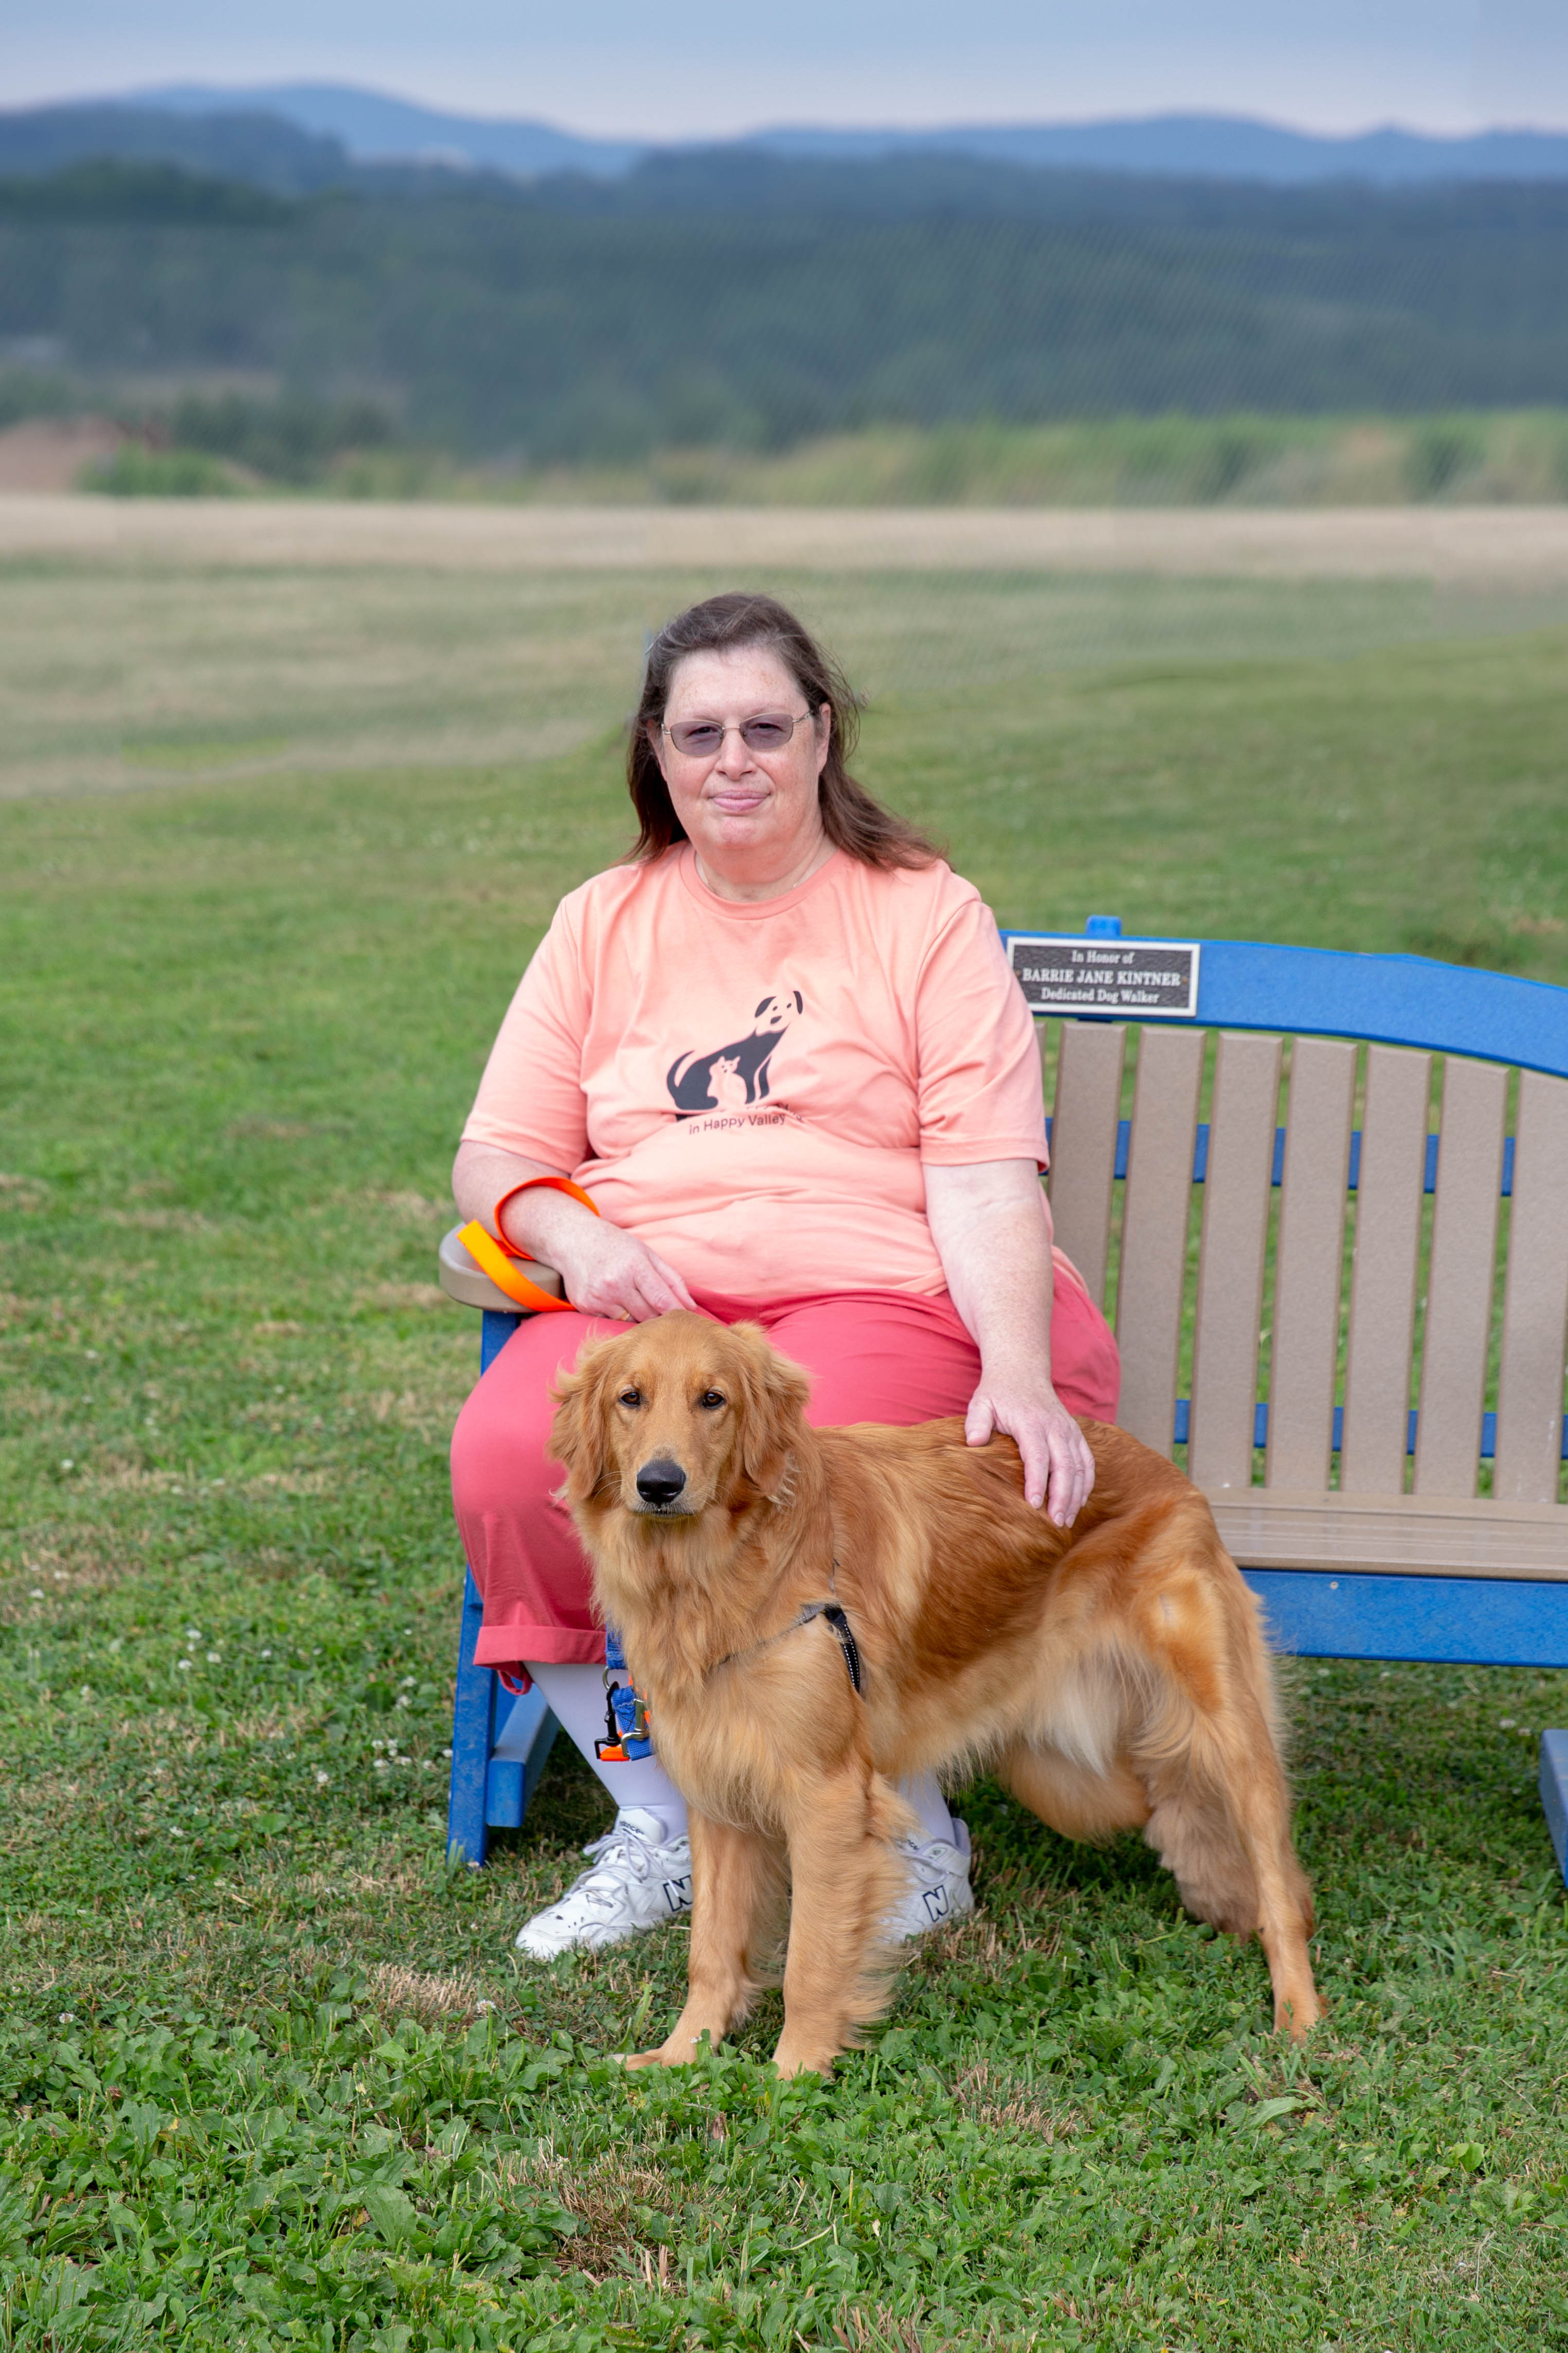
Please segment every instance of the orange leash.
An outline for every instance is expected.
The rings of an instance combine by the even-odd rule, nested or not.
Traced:
[[[492,1282],[521,1307],[531,1312],[571,1312],[571,1302],[552,1296],[523,1275],[484,1227],[475,1219],[461,1229],[458,1239]]]
[[[481,1223],[473,1219],[459,1230],[458,1240],[494,1284],[525,1311],[536,1313],[574,1312],[571,1301],[550,1294],[520,1271],[516,1261],[531,1256],[496,1240]],[[571,1179],[551,1176],[531,1179],[512,1188],[495,1205],[498,1226],[501,1208],[518,1193],[539,1186],[559,1190],[580,1201],[597,1217],[601,1214],[590,1196]]]

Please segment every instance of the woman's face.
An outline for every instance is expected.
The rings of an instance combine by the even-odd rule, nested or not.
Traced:
[[[798,684],[771,648],[756,647],[687,655],[673,672],[662,730],[650,724],[649,735],[676,813],[701,860],[717,872],[745,880],[785,871],[822,839],[817,786],[828,752],[830,714],[826,703],[813,714]],[[752,750],[739,733],[742,723],[764,715],[795,720],[795,731],[778,749]],[[723,728],[721,748],[690,754],[679,751],[669,729],[696,721]]]

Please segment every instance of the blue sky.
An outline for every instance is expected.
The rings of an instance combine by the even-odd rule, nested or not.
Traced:
[[[1492,122],[1568,128],[1568,0],[790,0],[783,6],[742,8],[726,0],[5,0],[0,35],[0,104],[109,93],[174,80],[349,79],[475,112],[540,115],[581,131],[658,138],[725,133],[780,121],[868,123],[1069,119],[1199,108],[1257,113],[1311,129],[1351,130],[1393,120],[1421,129],[1460,131]]]

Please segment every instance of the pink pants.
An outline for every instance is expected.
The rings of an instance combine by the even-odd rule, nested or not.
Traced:
[[[541,1314],[523,1321],[466,1401],[451,1442],[454,1503],[465,1549],[486,1607],[475,1658],[526,1687],[523,1662],[594,1664],[604,1660],[604,1633],[592,1613],[590,1570],[568,1514],[552,1494],[563,1474],[545,1453],[554,1409],[548,1392],[559,1368],[571,1366],[585,1341],[626,1329],[626,1325],[574,1313]],[[758,1308],[707,1296],[699,1303],[720,1322],[755,1320],[782,1351],[814,1376],[808,1419],[820,1428],[866,1420],[905,1426],[965,1411],[980,1375],[979,1353],[948,1297],[869,1293],[797,1298]],[[1115,1341],[1099,1310],[1075,1282],[1058,1278],[1052,1320],[1051,1361],[1053,1384],[1068,1410],[1108,1421],[1115,1419],[1121,1371]]]

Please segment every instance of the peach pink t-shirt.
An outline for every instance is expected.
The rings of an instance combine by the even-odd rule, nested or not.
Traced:
[[[878,870],[838,852],[795,891],[761,902],[729,902],[706,888],[685,842],[649,864],[615,867],[566,895],[521,982],[492,1049],[464,1135],[572,1173],[608,1219],[639,1236],[678,1268],[692,1289],[759,1304],[799,1294],[871,1290],[940,1294],[946,1283],[925,1216],[924,1167],[1022,1156],[1046,1164],[1041,1068],[1030,1015],[979,893],[942,862],[919,871]]]

